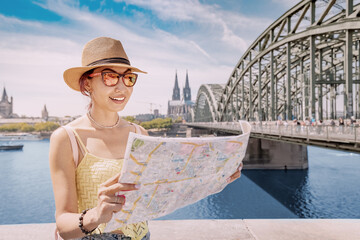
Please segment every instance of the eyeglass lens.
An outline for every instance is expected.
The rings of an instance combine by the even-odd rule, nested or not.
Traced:
[[[122,77],[124,85],[128,87],[131,87],[135,85],[137,77],[137,75],[133,73],[127,73],[123,75],[121,75],[117,73],[106,72],[104,73],[103,71],[102,78],[103,76],[103,81],[106,86],[115,86],[118,82],[120,78],[121,77]]]

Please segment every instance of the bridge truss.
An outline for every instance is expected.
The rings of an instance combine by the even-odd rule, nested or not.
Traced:
[[[226,84],[221,91],[217,89],[213,95],[218,95],[217,99],[209,97],[209,86],[203,86],[199,89],[195,112],[195,121],[212,121],[233,121],[238,119],[273,121],[279,118],[290,120],[295,118],[303,120],[307,118],[326,119],[334,119],[340,117],[350,118],[351,116],[360,117],[360,1],[350,0],[303,0],[284,14],[266,29],[251,45],[237,63]],[[197,112],[202,107],[202,113]]]

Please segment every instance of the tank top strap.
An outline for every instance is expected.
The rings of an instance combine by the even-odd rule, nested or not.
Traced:
[[[138,125],[134,123],[129,123],[135,127],[135,133],[140,134],[141,134],[141,130],[139,126],[140,125]]]
[[[88,154],[88,151],[86,147],[82,141],[80,137],[76,131],[76,130],[72,128],[73,133],[74,133],[78,143],[83,154],[84,156],[87,152]]]
[[[71,127],[67,126],[62,126],[66,131],[69,137],[73,154],[73,159],[76,167],[78,164],[78,147],[76,139],[73,131]]]

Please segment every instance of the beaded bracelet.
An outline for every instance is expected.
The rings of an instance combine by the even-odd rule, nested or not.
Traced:
[[[86,214],[89,209],[84,209],[79,218],[79,227],[84,234],[88,235],[92,233],[96,228],[92,229],[94,230],[89,231],[84,228],[83,223],[83,218],[85,214]]]

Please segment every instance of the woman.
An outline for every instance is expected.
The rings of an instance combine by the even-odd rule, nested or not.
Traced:
[[[143,222],[128,225],[111,233],[102,233],[106,223],[111,220],[112,214],[121,210],[125,202],[125,196],[116,196],[116,192],[127,191],[136,191],[140,186],[118,182],[119,175],[122,165],[122,159],[124,155],[129,131],[147,135],[145,130],[120,118],[118,112],[124,109],[131,95],[137,79],[137,72],[146,73],[131,65],[120,41],[105,37],[101,37],[92,40],[85,45],[82,55],[82,67],[70,68],[64,72],[64,79],[69,87],[90,97],[90,104],[88,113],[63,127],[56,130],[52,135],[50,141],[50,168],[54,191],[56,210],[56,222],[58,233],[64,239],[80,238],[85,239],[150,239],[147,223]],[[241,176],[239,169],[230,177],[229,182]]]

